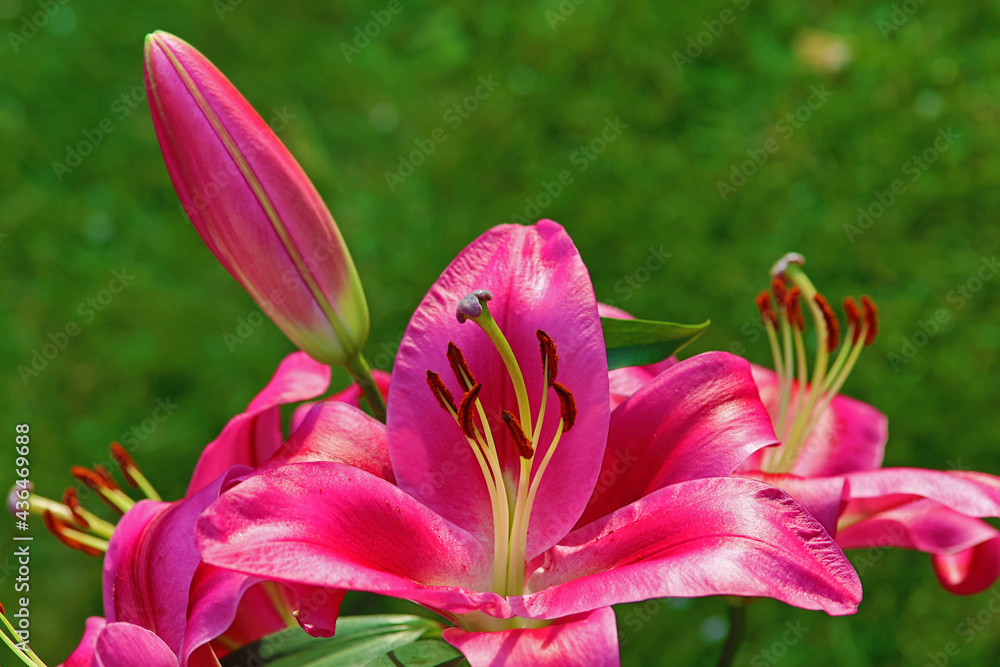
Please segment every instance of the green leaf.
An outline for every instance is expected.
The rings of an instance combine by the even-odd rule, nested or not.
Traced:
[[[700,336],[710,324],[710,319],[700,324],[690,325],[635,319],[622,319],[601,317],[610,370],[624,367],[645,365],[661,361],[675,354]]]
[[[248,665],[276,667],[363,667],[374,659],[413,643],[426,634],[440,634],[440,625],[431,620],[416,615],[372,615],[338,618],[335,637],[330,638],[313,638],[298,628],[292,628],[269,636],[230,654],[220,661],[223,667],[244,667]]]
[[[369,662],[366,667],[438,667],[444,665],[457,664],[462,661],[462,654],[444,641],[439,639],[422,640],[394,650]]]

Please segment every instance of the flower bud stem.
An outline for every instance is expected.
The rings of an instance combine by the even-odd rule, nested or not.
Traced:
[[[384,423],[386,419],[386,403],[372,375],[369,365],[362,354],[358,353],[346,359],[344,366],[353,380],[360,388],[375,418]]]

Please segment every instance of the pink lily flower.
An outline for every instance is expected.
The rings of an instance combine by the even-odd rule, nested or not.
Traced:
[[[331,369],[298,351],[282,362],[271,381],[202,453],[185,498],[175,502],[144,500],[128,507],[111,534],[104,562],[104,618],[90,618],[81,644],[65,663],[66,667],[101,666],[149,664],[195,667],[214,665],[231,650],[298,623],[313,634],[328,634],[325,628],[332,627],[343,593],[302,586],[283,586],[203,564],[194,542],[194,528],[199,515],[227,489],[254,472],[306,457],[315,441],[307,436],[327,429],[321,418],[324,407],[302,420],[309,432],[294,435],[285,448],[280,421],[280,405],[311,399],[327,391]],[[142,477],[126,452],[117,448],[116,455],[126,476]],[[354,386],[320,404],[340,399],[357,406],[360,393]],[[83,527],[60,524],[63,531],[78,539]],[[337,455],[329,450],[324,457]]]
[[[337,439],[341,448],[370,454],[363,467],[324,459],[321,450],[307,462],[273,467],[221,495],[198,522],[199,548],[206,563],[259,578],[300,585],[368,591],[412,600],[442,614],[456,625],[442,635],[475,665],[618,665],[618,643],[612,604],[668,596],[770,596],[798,606],[840,615],[854,612],[862,594],[855,572],[822,527],[783,491],[757,481],[729,476],[749,454],[776,441],[745,360],[723,353],[703,354],[667,370],[611,413],[607,363],[597,306],[587,271],[567,233],[551,220],[532,226],[503,225],[487,232],[457,256],[421,302],[404,335],[391,377],[386,426],[343,404],[327,408],[354,422],[313,439]],[[633,459],[610,458],[605,450],[661,459],[655,486],[632,485]]]
[[[840,345],[840,323],[826,299],[818,293],[801,268],[804,260],[794,253],[780,260],[772,271],[776,310],[767,291],[757,297],[778,373],[754,365],[753,376],[782,445],[753,452],[737,469],[736,475],[762,480],[784,489],[810,511],[845,550],[896,547],[929,552],[939,583],[953,594],[972,594],[985,590],[1000,577],[1000,532],[981,519],[1000,516],[1000,477],[977,472],[882,467],[888,435],[887,416],[871,406],[839,393],[864,347],[872,343],[879,327],[874,302],[863,296],[860,307],[851,297],[843,300],[848,327]],[[810,378],[803,338],[805,323],[803,305],[810,311],[819,338]],[[620,368],[618,382],[623,396],[648,382],[648,370]]]
[[[363,290],[352,259],[336,223],[312,183],[276,134],[221,72],[197,50],[173,35],[158,30],[147,37],[145,48],[145,79],[154,125],[168,172],[186,213],[213,254],[295,344],[317,360],[332,365],[342,365],[357,357],[369,331],[369,314]]]

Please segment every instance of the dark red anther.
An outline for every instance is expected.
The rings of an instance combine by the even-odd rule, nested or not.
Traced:
[[[559,398],[560,402],[561,417],[564,424],[563,428],[564,432],[568,432],[573,426],[575,422],[577,411],[575,400],[569,389],[562,384],[558,382],[552,385]]]
[[[473,413],[473,408],[479,392],[481,389],[481,384],[474,384],[465,394],[459,407],[457,415],[459,425],[464,434],[469,438],[475,438],[475,423]]]
[[[828,337],[828,352],[832,353],[839,346],[839,322],[833,310],[823,295],[816,293],[814,300],[821,310],[824,318]]]
[[[843,306],[849,330],[853,329],[853,337],[851,342],[852,346],[857,344],[860,335],[861,315],[861,311],[856,301],[852,297],[848,296],[843,299]]]
[[[105,483],[103,478],[93,470],[80,466],[73,465],[70,470],[72,476],[76,479],[80,481],[91,490],[98,491],[105,489]]]
[[[113,490],[120,490],[119,486],[108,469],[104,466],[100,464],[96,464],[93,469],[104,481],[108,489]]]
[[[540,352],[543,369],[547,368],[547,384],[552,387],[556,380],[558,365],[558,357],[555,343],[547,333],[539,329],[536,334],[540,344]]]
[[[766,325],[769,321],[775,327],[778,322],[778,317],[772,306],[771,297],[771,293],[767,290],[762,290],[755,299],[755,303],[760,311],[762,320]]]
[[[47,529],[62,543],[66,546],[81,551],[86,554],[92,556],[102,556],[103,552],[91,546],[82,543],[67,534],[68,527],[49,510],[46,510],[43,515],[43,522]]]
[[[514,447],[520,457],[530,460],[535,452],[530,439],[524,432],[522,427],[516,416],[508,410],[502,411],[502,418],[510,433]]]
[[[787,289],[786,284],[779,278],[776,277],[772,279],[771,288],[779,307],[783,307],[786,305]]]
[[[123,511],[113,502],[109,498],[108,493],[120,489],[117,485],[110,477],[110,473],[102,466],[96,466],[93,470],[80,466],[73,465],[70,471],[72,476],[89,488],[97,493],[101,500],[119,514],[123,514]],[[102,470],[104,474],[100,474]]]
[[[69,510],[78,524],[84,528],[89,527],[89,523],[80,511],[80,506],[76,489],[72,487],[68,487],[64,492],[62,500]]]
[[[442,409],[453,413],[457,413],[458,409],[455,404],[453,396],[446,386],[438,373],[428,370],[427,373],[427,383]]]
[[[467,390],[477,383],[472,373],[460,348],[453,342],[449,342],[447,354],[452,369],[461,386]]]
[[[789,318],[791,325],[801,331],[805,331],[805,319],[802,312],[801,303],[801,289],[796,286],[787,291],[786,297],[786,301]]]
[[[110,448],[111,457],[115,461],[127,483],[134,488],[138,488],[138,484],[132,475],[132,471],[138,471],[138,467],[128,452],[119,442],[116,441],[111,443]]]
[[[864,313],[864,317],[868,328],[865,341],[865,346],[870,346],[874,341],[879,331],[879,321],[877,308],[873,300],[866,295],[861,297],[861,303]]]

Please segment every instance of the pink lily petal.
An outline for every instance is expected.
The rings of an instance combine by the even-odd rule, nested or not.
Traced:
[[[802,477],[834,476],[851,472],[877,469],[881,467],[888,435],[887,417],[871,406],[843,395],[837,395],[833,400],[806,443],[791,472]],[[773,371],[753,365],[753,377],[760,390],[761,399],[774,419],[778,418],[779,393],[777,376]],[[741,470],[760,469],[760,452],[750,458]]]
[[[831,536],[838,536],[837,529],[839,518],[848,501],[847,479],[843,477],[815,478],[804,478],[787,474],[772,474],[757,472],[751,474],[739,472],[739,476],[758,480],[778,487],[785,491],[804,507],[824,528]]]
[[[323,461],[343,463],[366,471],[390,482],[395,482],[391,466],[385,425],[369,416],[357,408],[344,403],[325,401],[315,405],[286,443],[268,460],[257,468],[261,472],[292,463]]]
[[[430,607],[463,614],[480,609],[499,616],[510,615],[503,598],[493,593],[478,593],[489,589],[492,577],[492,557],[473,536],[441,517],[388,482],[356,468],[337,463],[313,462],[288,465],[254,476],[225,493],[205,512],[198,524],[198,544],[206,563],[266,579],[326,588],[369,591],[413,600]]]
[[[760,401],[747,361],[728,353],[710,352],[680,362],[660,374],[615,410],[611,418],[609,437],[602,468],[592,499],[577,526],[582,526],[667,485],[686,480],[730,475],[752,452],[777,443],[769,417]]]
[[[361,409],[362,392],[357,384],[351,384],[346,388],[334,395],[324,400],[323,402],[342,402]],[[293,433],[301,424],[310,410],[318,402],[306,402],[297,407],[293,413],[289,425],[289,432]],[[388,398],[389,373],[378,369],[372,369],[372,376],[383,398]]]
[[[224,634],[227,639],[239,645],[246,645],[288,627],[288,619],[277,610],[276,603],[284,605],[287,611],[297,610],[296,619],[301,627],[314,636],[332,636],[344,592],[296,585],[288,587],[202,563],[196,570],[191,586],[191,601],[188,616],[188,630],[185,636],[183,655],[189,657],[198,649]],[[218,657],[223,657],[227,651],[217,651]]]
[[[176,655],[180,655],[187,624],[187,612],[191,580],[201,559],[196,549],[193,528],[198,517],[218,496],[221,489],[238,476],[250,472],[249,468],[237,466],[188,499],[174,503],[143,501],[124,514],[111,539],[104,563],[103,582],[106,620],[109,624],[123,622],[140,626],[154,632]]]
[[[140,664],[144,667],[179,667],[178,660],[169,647],[158,635],[140,626],[122,622],[108,623],[97,639],[93,667],[135,667]]]
[[[536,329],[544,330],[555,340],[560,358],[558,380],[572,391],[579,412],[575,427],[563,436],[539,488],[528,534],[527,554],[529,559],[558,541],[576,523],[592,492],[600,466],[609,415],[606,352],[589,274],[569,236],[560,225],[546,219],[533,226],[504,225],[491,229],[463,250],[441,275],[417,309],[403,337],[393,371],[389,401],[388,432],[393,468],[400,487],[443,517],[474,534],[485,546],[493,545],[493,520],[485,480],[466,440],[449,414],[440,408],[427,386],[426,371],[437,370],[457,399],[463,395],[445,357],[450,340],[462,349],[475,378],[482,386],[479,397],[491,419],[503,468],[515,479],[519,459],[499,418],[503,408],[518,413],[511,383],[498,353],[475,323],[458,324],[455,312],[458,301],[476,288],[489,289],[494,297],[487,307],[507,337],[524,375],[534,419],[538,412],[542,388],[542,371]],[[559,402],[551,395],[536,461],[543,457],[559,420]]]
[[[313,398],[325,392],[330,384],[330,367],[315,361],[303,352],[296,352],[286,357],[279,366],[268,385],[252,400],[245,411],[231,419],[217,438],[206,446],[198,461],[186,494],[187,498],[206,486],[234,465],[256,466],[274,453],[284,440],[281,428],[280,406]]]
[[[873,514],[865,519],[846,525],[837,533],[837,541],[844,549],[897,547],[917,550],[933,554],[948,555],[963,551],[990,540],[998,535],[997,531],[981,520],[952,510],[932,500],[917,498]]]
[[[557,620],[551,625],[536,629],[516,629],[493,632],[469,632],[456,627],[443,630],[442,637],[462,653],[473,667],[618,667],[620,663],[615,614],[609,606],[599,609]]]
[[[959,595],[969,595],[981,592],[992,586],[1000,576],[1000,535],[982,542],[973,547],[955,554],[932,554],[932,561],[938,580],[946,590]]]
[[[86,619],[84,634],[78,646],[65,661],[58,667],[91,667],[93,660],[98,636],[105,627],[106,623],[105,619],[101,617],[93,616]]]
[[[833,616],[854,613],[861,598],[861,586],[855,571],[827,532],[799,505],[780,489],[752,480],[731,477],[694,480],[668,486],[574,532],[550,552],[545,567],[531,576],[527,588],[538,592],[510,602],[517,615],[536,618],[556,618],[613,604],[662,597],[696,597],[712,595],[771,597],[805,609],[822,609]]]
[[[980,473],[950,472],[909,468],[886,468],[847,475],[850,503],[841,517],[841,523],[854,523],[865,516],[868,510],[855,501],[910,496],[928,498],[965,515],[976,517],[1000,517],[1000,479]]]
[[[146,38],[145,77],[154,127],[170,177],[188,216],[210,250],[295,344],[328,363],[354,353],[368,334],[368,310],[356,270],[339,231],[321,197],[291,153],[227,78],[193,47],[173,35],[159,31]],[[339,323],[336,332],[330,319]]]

